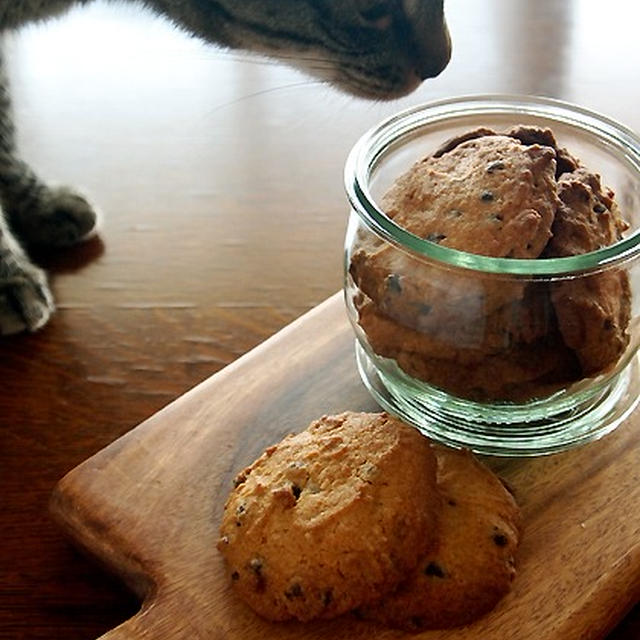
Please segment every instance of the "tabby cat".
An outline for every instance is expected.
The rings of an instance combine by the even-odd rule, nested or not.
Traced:
[[[424,79],[439,74],[447,64],[450,54],[450,41],[443,13],[443,0],[147,0],[142,3],[204,41],[232,49],[245,49],[285,61],[356,95],[377,99],[388,99],[409,93]],[[26,250],[35,247],[66,247],[91,235],[97,217],[86,199],[69,188],[47,186],[17,154],[10,112],[10,100],[0,52],[0,249],[0,335],[37,329],[46,323],[55,308],[45,273],[30,261]],[[91,0],[0,0],[0,29],[3,33],[27,22],[57,15],[74,5],[87,4]]]

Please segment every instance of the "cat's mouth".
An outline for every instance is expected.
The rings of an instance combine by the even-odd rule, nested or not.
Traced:
[[[412,71],[401,76],[394,77],[373,75],[365,73],[361,69],[345,67],[341,69],[338,75],[331,82],[344,91],[356,97],[372,100],[394,100],[410,94],[422,84],[423,80],[417,73]]]
[[[410,66],[379,70],[376,74],[369,70],[354,66],[344,66],[336,71],[336,75],[329,80],[342,90],[357,97],[376,100],[392,100],[404,97],[417,89],[426,79],[436,77],[445,69],[449,61],[449,54],[441,58],[419,68],[414,68]]]
[[[428,39],[419,39],[407,32],[406,54],[391,65],[373,68],[349,64],[344,65],[336,70],[336,76],[333,80],[335,84],[350,93],[364,98],[382,100],[392,100],[408,95],[419,87],[424,80],[438,76],[447,66],[451,57],[451,39],[445,22],[442,27]]]

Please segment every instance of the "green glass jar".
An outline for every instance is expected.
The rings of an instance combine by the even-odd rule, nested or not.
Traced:
[[[345,245],[344,294],[356,338],[356,358],[363,382],[382,407],[412,424],[437,441],[487,454],[519,456],[548,454],[597,439],[616,428],[636,406],[640,389],[637,355],[640,300],[640,141],[634,133],[608,118],[573,105],[549,99],[517,96],[475,96],[432,102],[397,114],[366,133],[353,148],[345,166],[345,182],[351,210]],[[621,240],[588,253],[566,257],[527,259],[478,255],[442,245],[436,237],[420,237],[399,226],[383,212],[382,198],[398,177],[448,139],[482,126],[502,133],[517,125],[551,128],[557,140],[615,192],[616,201],[629,226]]]

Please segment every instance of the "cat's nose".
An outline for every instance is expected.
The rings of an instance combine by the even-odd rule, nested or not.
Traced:
[[[435,41],[427,42],[426,43],[416,42],[414,46],[414,62],[416,74],[423,80],[437,76],[445,69],[449,62],[451,57],[451,40],[445,24],[444,30]]]
[[[451,56],[451,41],[444,13],[443,0],[403,0],[403,9],[410,25],[409,45],[415,72],[423,80],[437,76],[447,65]]]

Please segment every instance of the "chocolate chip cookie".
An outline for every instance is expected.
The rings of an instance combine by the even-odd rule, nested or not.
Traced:
[[[536,144],[527,146],[509,135],[488,134],[447,146],[446,153],[434,154],[417,163],[405,174],[399,178],[382,200],[383,211],[397,224],[421,238],[449,247],[477,254],[497,257],[534,258],[539,256],[551,236],[551,227],[558,204],[556,192],[556,153],[549,147]]]
[[[551,297],[565,343],[574,350],[581,364],[585,377],[605,371],[616,363],[626,348],[630,339],[628,328],[631,316],[631,294],[628,273],[622,268],[574,279],[561,280],[551,286]],[[561,203],[554,221],[552,238],[545,252],[547,257],[559,257],[579,255],[608,246],[620,240],[628,225],[623,219],[610,190],[602,187],[600,177],[581,167],[572,172],[564,174],[558,182],[558,191]]]
[[[407,374],[462,397],[477,401],[506,400],[517,401],[543,392],[550,393],[578,375],[580,370],[573,353],[565,345],[557,329],[529,341],[513,340],[513,335],[505,336],[505,340],[512,338],[510,345],[500,349],[464,347],[464,343],[456,343],[454,337],[447,341],[435,340],[416,330],[405,327],[377,311],[371,301],[366,299],[358,303],[359,323],[374,353],[392,360]],[[498,329],[493,335],[489,329],[489,335],[499,336]]]
[[[436,459],[428,441],[416,430],[385,414],[347,413],[334,416],[324,416],[296,435],[287,436],[282,442],[267,449],[262,456],[240,474],[225,506],[218,547],[225,559],[233,586],[238,595],[261,616],[271,620],[331,618],[377,598],[394,587],[416,564],[419,554],[433,539],[440,498],[435,488]]]
[[[361,614],[389,625],[411,631],[456,627],[470,623],[493,609],[509,591],[515,575],[515,555],[519,542],[522,523],[520,512],[512,495],[492,472],[468,452],[435,447],[438,464],[437,481],[443,500],[436,543],[424,553],[415,571],[391,594],[380,600],[376,605],[363,608]]]

